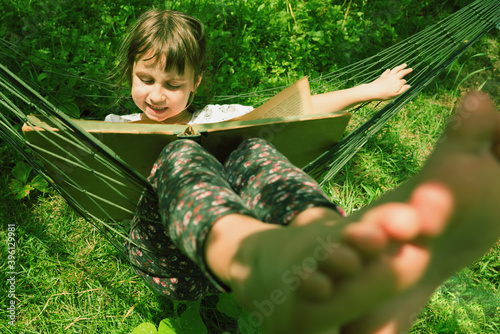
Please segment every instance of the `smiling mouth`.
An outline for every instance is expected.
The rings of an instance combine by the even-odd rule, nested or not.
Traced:
[[[157,113],[165,111],[168,107],[159,107],[153,106],[149,104],[146,105],[155,112],[157,112]]]

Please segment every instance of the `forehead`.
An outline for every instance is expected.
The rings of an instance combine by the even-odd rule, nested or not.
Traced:
[[[157,54],[154,52],[150,51],[140,56],[136,57],[134,64],[134,72],[138,70],[165,72],[165,73],[172,74],[186,78],[194,78],[194,69],[186,60],[183,71],[175,63],[171,64],[167,64],[167,56],[163,54]]]

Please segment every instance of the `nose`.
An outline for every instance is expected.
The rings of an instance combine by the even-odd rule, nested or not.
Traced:
[[[162,103],[166,101],[166,94],[162,85],[156,84],[154,84],[150,92],[149,96],[151,103],[155,104]]]

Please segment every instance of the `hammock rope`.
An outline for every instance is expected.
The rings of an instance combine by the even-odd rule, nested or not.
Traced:
[[[417,72],[409,81],[413,87],[383,107],[370,118],[351,132],[339,143],[303,168],[310,174],[317,177],[325,173],[322,178],[321,185],[329,182],[368,140],[372,137],[411,100],[418,94],[446,68],[467,51],[469,47],[498,25],[500,21],[500,2],[476,1],[453,15],[415,35],[393,47],[385,50],[372,58],[380,57],[380,60],[372,59],[373,63],[381,64],[388,59],[389,55],[394,54],[401,49],[402,45],[415,43],[416,47],[410,55],[409,65]],[[443,36],[438,35],[441,30],[445,32]],[[463,29],[464,25],[468,29]]]
[[[116,219],[113,212],[118,211],[133,216],[136,203],[129,199],[131,194],[156,197],[147,179],[100,141],[98,134],[87,133],[61,109],[65,107],[49,92],[45,92],[41,84],[33,79],[19,78],[8,67],[23,66],[30,63],[28,56],[7,42],[0,40],[3,50],[0,54],[0,136],[20,153],[62,196],[75,211],[90,222],[120,251],[124,240],[129,240],[122,222]],[[377,102],[362,105],[352,110],[353,113],[366,113],[346,136],[335,146],[304,167],[305,171],[325,183],[330,181],[368,140],[372,137],[413,98],[417,95],[473,44],[494,28],[500,26],[500,2],[496,0],[477,0],[454,14],[401,42],[373,56],[350,65],[338,71],[310,80],[313,93],[342,89],[357,84],[370,82],[379,77],[383,68],[392,68],[404,62],[414,69],[409,78],[410,89],[389,103]],[[100,85],[100,93],[79,96],[86,99],[92,97],[113,98],[102,93],[111,90],[111,85],[81,77],[60,68],[46,70],[42,72],[58,77],[63,85],[67,79],[78,79],[90,85]],[[215,103],[228,103],[236,100],[260,98],[263,102],[284,88],[279,87],[237,96],[219,96],[213,99]],[[28,142],[19,129],[23,123],[35,130],[41,141],[50,142],[58,152],[47,151],[37,142]],[[78,178],[81,173],[89,173],[102,191],[90,190],[86,184],[79,184]],[[27,115],[34,112],[50,120],[49,127]],[[83,157],[94,157],[89,165]],[[75,198],[86,197],[85,204]],[[47,169],[56,170],[58,173],[49,173]]]

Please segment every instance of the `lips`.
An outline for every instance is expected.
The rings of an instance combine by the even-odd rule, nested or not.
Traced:
[[[153,106],[149,104],[146,105],[150,108],[148,109],[150,109],[155,113],[161,113],[167,110],[169,108],[167,107],[163,107]]]

